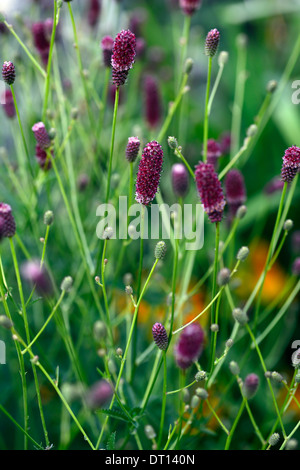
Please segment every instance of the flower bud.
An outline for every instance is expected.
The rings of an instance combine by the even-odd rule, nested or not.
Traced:
[[[195,375],[195,380],[198,382],[200,382],[207,379],[207,373],[204,371],[198,371]]]
[[[150,440],[155,439],[156,435],[156,433],[154,429],[151,425],[146,425],[144,429],[145,434],[148,439]]]
[[[98,342],[100,342],[106,338],[107,334],[107,330],[106,326],[104,322],[100,320],[99,320],[95,322],[93,328],[93,333],[94,339]]]
[[[10,329],[13,327],[13,324],[11,320],[5,315],[0,315],[0,326],[2,326],[4,328],[9,330]]]
[[[163,259],[166,253],[166,243],[163,241],[159,241],[156,245],[154,253],[155,258],[158,259]]]
[[[277,433],[273,433],[270,437],[268,441],[270,446],[274,446],[278,443],[280,439],[280,435]]]
[[[177,139],[173,136],[169,136],[168,139],[168,144],[171,149],[176,150],[174,149],[178,148],[178,144]]]
[[[48,210],[50,211],[46,211],[44,215],[44,224],[48,226],[52,225],[54,219],[54,215],[52,211]]]
[[[205,54],[210,57],[214,57],[217,51],[219,45],[220,39],[220,34],[218,30],[216,29],[212,29],[207,35],[205,45]]]
[[[61,284],[61,290],[66,292],[70,292],[71,289],[73,285],[73,280],[71,276],[66,276],[63,280]]]
[[[195,390],[195,395],[196,393],[197,397],[201,398],[202,400],[206,400],[208,397],[209,396],[207,390],[203,388],[200,388],[200,387]]]
[[[152,333],[154,341],[158,348],[165,351],[167,349],[168,345],[168,336],[165,328],[162,324],[157,322],[153,325],[152,329]]]
[[[249,320],[247,315],[246,312],[245,312],[239,308],[235,308],[232,313],[233,316],[236,322],[237,321],[242,326],[246,324]]]
[[[247,375],[243,384],[243,393],[247,400],[248,399],[252,398],[256,394],[259,384],[259,378],[256,374],[252,373],[252,374]]]
[[[284,223],[283,227],[285,231],[290,231],[293,227],[294,224],[292,220],[291,219],[287,219]]]
[[[14,83],[16,74],[15,73],[15,69],[14,64],[10,61],[6,61],[3,63],[2,70],[2,75],[4,82],[8,84],[8,85],[12,85]]]
[[[231,272],[228,268],[222,268],[219,272],[217,276],[217,282],[219,286],[224,286],[228,284],[230,280]]]
[[[191,408],[194,409],[198,406],[200,402],[200,398],[196,395],[193,395],[191,401]]]
[[[247,258],[249,254],[249,248],[245,246],[241,247],[237,254],[237,259],[241,261],[245,261]]]
[[[232,374],[235,375],[239,375],[240,371],[240,369],[238,365],[235,361],[231,361],[229,364],[229,368]]]

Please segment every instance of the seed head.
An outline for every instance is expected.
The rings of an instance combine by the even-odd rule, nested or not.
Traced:
[[[212,223],[219,222],[222,220],[223,212],[224,207],[226,203],[224,197],[222,187],[217,175],[212,164],[200,162],[196,167],[195,174],[197,189],[202,202],[204,206],[204,209]]]
[[[220,39],[220,34],[218,30],[216,29],[211,29],[207,35],[205,45],[205,54],[210,57],[214,57],[217,51],[219,45]]]
[[[9,238],[14,236],[16,231],[16,225],[15,220],[12,214],[12,211],[11,206],[5,203],[0,203],[0,240],[7,237]]]
[[[207,379],[207,373],[204,371],[198,371],[195,375],[195,380],[198,382],[200,382]]]
[[[166,253],[166,244],[164,241],[160,241],[156,244],[154,253],[155,259],[163,259]]]
[[[165,327],[160,323],[155,323],[152,328],[152,333],[154,341],[158,348],[162,350],[166,350],[168,345],[168,336]]]
[[[44,224],[48,226],[52,225],[54,219],[54,215],[52,211],[48,210],[50,211],[46,211],[44,215]]]
[[[133,163],[136,159],[138,155],[140,147],[140,141],[138,137],[130,137],[129,136],[128,141],[126,148],[126,153],[125,151],[126,158],[129,163]]]
[[[103,62],[104,66],[110,68],[111,66],[111,60],[113,47],[114,41],[112,37],[107,35],[108,36],[103,37],[103,38],[100,45],[102,50],[103,58]]]
[[[2,70],[2,75],[4,82],[8,84],[8,85],[12,85],[14,83],[16,74],[15,73],[15,68],[14,64],[10,61],[6,61],[3,63]]]
[[[256,374],[252,373],[245,378],[243,385],[243,392],[244,396],[248,399],[252,398],[256,394],[259,384],[259,378]]]
[[[204,338],[204,333],[199,323],[192,323],[184,328],[176,345],[174,349],[175,359],[177,364],[181,369],[185,369],[191,366],[193,362],[197,360],[202,352],[203,348]]]
[[[187,170],[184,164],[180,163],[177,163],[172,166],[171,174],[172,176],[172,185],[174,193],[179,197],[183,198],[186,194],[188,192],[189,186],[189,178]]]
[[[163,159],[163,151],[161,145],[156,141],[152,141],[146,145],[143,151],[141,160],[140,160],[136,184],[136,201],[139,203],[147,206],[152,202],[158,189],[162,169]]]
[[[285,151],[283,158],[283,163],[281,171],[281,177],[282,181],[287,182],[292,182],[292,181],[296,175],[300,167],[300,148],[295,146],[292,146]]]

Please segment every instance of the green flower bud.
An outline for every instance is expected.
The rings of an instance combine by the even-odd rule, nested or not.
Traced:
[[[247,312],[245,312],[239,308],[235,308],[232,313],[233,316],[235,320],[236,321],[241,325],[243,326],[244,325],[247,323],[248,323],[249,319],[246,313]]]
[[[70,292],[71,289],[73,285],[73,280],[71,276],[66,276],[63,280],[61,284],[61,290],[66,292]]]
[[[52,225],[54,219],[54,215],[52,211],[50,210],[48,211],[46,211],[44,215],[44,224],[49,226]]]
[[[200,399],[197,395],[193,395],[192,399],[191,400],[191,407],[192,409],[196,408],[199,404],[200,403]]]
[[[204,371],[198,371],[195,375],[195,380],[198,382],[200,382],[207,379],[207,373]]]
[[[168,139],[168,144],[171,149],[176,150],[174,149],[178,148],[178,144],[177,139],[173,136],[169,136]]]
[[[144,429],[145,434],[148,439],[150,440],[155,439],[156,435],[156,433],[154,429],[151,425],[146,425]]]
[[[237,254],[237,259],[241,261],[245,261],[249,254],[249,248],[245,246],[244,246],[242,247],[241,247]]]
[[[232,374],[235,375],[239,375],[240,371],[240,369],[238,365],[235,361],[231,361],[229,364],[229,368]]]
[[[292,220],[291,219],[287,219],[284,223],[283,227],[285,231],[290,231],[293,227],[294,224]]]
[[[0,326],[2,326],[4,328],[9,330],[10,329],[13,327],[13,324],[11,320],[5,315],[0,315]]]
[[[157,243],[155,248],[154,255],[156,259],[163,259],[165,255],[166,251],[166,243],[163,241],[161,241]]]
[[[273,433],[270,437],[268,442],[270,446],[274,446],[278,443],[280,439],[280,435],[277,433]]]
[[[206,400],[208,397],[209,396],[207,390],[203,388],[200,388],[200,387],[195,390],[195,395],[196,393],[197,397],[201,398],[202,400]]]

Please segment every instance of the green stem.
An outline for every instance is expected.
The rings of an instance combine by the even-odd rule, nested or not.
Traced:
[[[215,244],[214,266],[213,273],[212,298],[213,299],[216,294],[217,282],[218,266],[219,254],[220,232],[220,226],[219,222],[216,223]],[[210,365],[210,370],[212,374],[214,365],[215,347],[216,337],[216,333],[214,333],[212,342],[211,346]],[[216,323],[215,310],[215,303],[213,303],[211,309],[211,325]],[[217,303],[219,306],[220,295]]]
[[[42,121],[45,121],[48,104],[50,87],[51,67],[52,61],[52,57],[53,49],[55,38],[57,23],[57,2],[58,1],[54,0],[54,6],[53,25],[50,43],[48,61],[47,65],[47,69],[45,85],[44,101],[43,108],[42,117]]]
[[[241,404],[237,415],[230,431],[226,441],[225,448],[224,450],[229,450],[230,445],[236,428],[239,421],[243,412],[244,408],[246,404],[246,400],[244,397],[243,400]]]
[[[153,265],[146,281],[144,285],[139,298],[134,312],[131,326],[124,353],[122,359],[120,368],[115,387],[115,393],[117,393],[124,368],[130,346],[132,339],[135,326],[137,318],[138,310],[142,299],[149,283],[156,266],[159,260],[157,258]],[[105,429],[109,419],[107,415],[105,420],[96,445],[96,449],[98,449],[100,445]],[[115,401],[115,394],[112,399],[109,408],[110,411],[112,409]]]
[[[37,61],[30,52],[29,50],[17,34],[14,30],[13,26],[7,23],[7,21],[4,21],[4,23],[9,30],[16,39],[23,49],[33,64],[45,79],[46,77],[46,72],[45,72]]]
[[[229,431],[223,423],[213,408],[208,399],[206,399],[206,403],[208,406],[211,412],[221,427],[227,435],[228,437],[230,433]]]
[[[161,418],[160,425],[159,435],[158,439],[157,448],[159,450],[161,446],[162,436],[163,436],[163,432],[165,417],[166,406],[167,390],[167,366],[166,355],[166,351],[163,351],[163,368],[164,372],[163,379],[162,402]]]
[[[105,239],[104,244],[102,257],[101,270],[101,278],[103,294],[104,301],[106,314],[107,327],[110,341],[112,347],[114,343],[113,338],[112,327],[111,323],[110,314],[107,296],[105,280],[105,273],[104,275],[105,269],[105,259],[107,244],[108,239]]]
[[[0,403],[0,409],[12,422],[24,435],[24,437],[28,438],[34,445],[37,449],[42,450],[44,450],[44,448],[33,439],[24,428],[22,428],[19,424],[10,414]]]
[[[209,120],[209,115],[208,111],[209,111],[208,107],[210,90],[211,77],[212,63],[212,57],[208,57],[208,67],[207,82],[206,89],[205,110],[204,119],[203,140],[203,161],[206,162],[207,160],[207,144],[208,140]]]
[[[28,147],[26,141],[22,124],[19,111],[15,94],[13,85],[10,85],[11,90],[13,98],[18,121],[23,143],[25,153],[27,160],[27,164],[32,178],[34,178],[33,171],[31,165],[30,157]],[[33,188],[35,189],[35,187],[33,184]]]
[[[34,338],[22,352],[22,354],[25,354],[32,346],[43,332],[51,320],[61,303],[64,297],[65,293],[63,290],[57,302],[48,318],[45,322],[44,324]]]
[[[115,135],[116,128],[117,114],[118,109],[119,97],[120,88],[118,87],[117,86],[115,93],[115,99],[113,117],[112,128],[111,141],[110,150],[109,163],[107,177],[107,186],[105,202],[107,204],[109,200],[110,190],[111,180],[112,166],[114,149]]]
[[[181,159],[187,168],[189,172],[193,179],[195,179],[195,175],[193,170],[191,168],[189,164],[183,155],[179,147],[177,147],[174,152],[175,155]]]

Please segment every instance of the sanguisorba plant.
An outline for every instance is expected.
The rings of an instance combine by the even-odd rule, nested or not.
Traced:
[[[0,130],[1,148],[0,258],[1,334],[0,339],[1,410],[0,443],[2,448],[35,449],[170,450],[296,448],[299,429],[299,351],[286,361],[291,340],[297,340],[297,297],[300,289],[299,220],[290,220],[297,207],[300,149],[294,141],[281,148],[263,143],[263,131],[274,110],[300,56],[300,35],[295,42],[279,83],[271,81],[254,123],[249,122],[242,145],[244,92],[245,61],[248,44],[244,36],[238,38],[237,74],[233,102],[226,105],[226,113],[232,110],[232,125],[223,123],[222,103],[217,107],[224,69],[236,52],[219,50],[233,32],[211,12],[209,2],[198,0],[163,1],[154,15],[153,3],[131,11],[120,2],[56,0],[51,2],[33,2],[16,29],[5,17],[0,17],[0,37],[3,54],[2,76],[5,89],[1,96],[4,125]],[[277,176],[266,174],[264,191],[255,185],[260,166],[255,158],[260,145],[267,149],[268,166],[276,169]],[[98,237],[95,207],[104,204],[106,212],[113,208],[115,219],[107,218]],[[194,230],[204,232],[204,247],[192,250],[186,248]],[[151,217],[159,203],[163,228],[152,237]],[[195,216],[185,219],[187,208],[201,207],[203,226]],[[159,8],[167,8],[171,26],[159,21]],[[120,196],[128,198],[126,209],[117,215]],[[198,62],[200,40],[204,64]],[[125,237],[118,229],[125,221]],[[203,24],[206,17],[217,23]],[[170,44],[169,26],[174,33]],[[287,248],[291,232],[293,244]],[[260,45],[262,56],[268,52]]]

